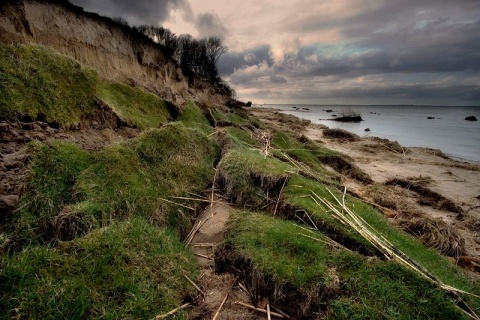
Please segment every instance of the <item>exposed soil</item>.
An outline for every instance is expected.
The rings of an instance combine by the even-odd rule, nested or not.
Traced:
[[[288,116],[288,124],[284,119],[285,115],[280,114],[277,110],[261,109],[254,109],[250,112],[268,125],[284,127],[289,124],[291,131],[320,143],[325,147],[339,152],[353,159],[352,164],[359,168],[369,176],[372,181],[362,182],[347,175],[341,175],[342,182],[350,191],[375,205],[389,218],[392,223],[416,236],[427,244],[450,256],[461,266],[478,274],[480,269],[480,165],[450,159],[439,150],[424,148],[406,148],[394,141],[373,137],[349,141],[345,139],[329,138],[325,137],[323,127],[315,124],[304,126],[304,120],[296,119],[292,116]],[[453,245],[446,245],[449,240]],[[332,167],[332,172],[337,171]]]
[[[18,206],[20,197],[25,185],[27,173],[27,166],[31,157],[28,146],[31,141],[39,141],[44,142],[52,139],[72,142],[77,144],[86,150],[96,151],[109,144],[122,141],[137,136],[140,131],[125,124],[108,108],[100,105],[96,112],[87,119],[83,120],[76,128],[59,128],[57,124],[31,119],[26,119],[15,121],[0,120],[0,219],[7,219]]]
[[[214,256],[216,247],[223,241],[226,230],[226,225],[233,210],[229,203],[217,196],[216,196],[212,205],[207,207],[198,220],[201,225],[190,244],[201,268],[201,273],[199,277],[198,284],[206,295],[200,300],[190,314],[191,318],[202,319],[212,319],[218,310],[224,299],[228,294],[227,299],[221,309],[216,319],[227,319],[238,320],[259,319],[264,317],[259,317],[243,307],[234,303],[238,301],[249,303],[250,297],[238,286],[242,279],[237,279],[235,275],[228,273],[216,274]]]

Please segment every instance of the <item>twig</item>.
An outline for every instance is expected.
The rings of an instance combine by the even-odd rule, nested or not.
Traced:
[[[174,309],[167,313],[160,315],[157,316],[153,319],[157,320],[164,319],[171,315],[172,315],[179,311],[184,309],[190,305],[190,303],[187,303],[183,305]]]
[[[271,316],[270,305],[268,301],[267,302],[267,307],[266,305],[267,315],[267,319],[270,320],[271,320]]]
[[[236,304],[243,306],[252,310],[260,312],[264,314],[267,314],[267,310],[255,307],[252,305],[247,304],[239,301],[235,301],[235,305]],[[271,312],[271,315],[278,318],[285,319],[290,319],[285,316],[279,313],[273,312]]]
[[[270,306],[273,307],[278,313],[282,314],[285,318],[290,319],[291,317],[280,309],[279,307],[273,304]]]
[[[185,197],[178,197],[172,196],[171,198],[175,199],[188,200],[193,201],[206,202],[211,203],[211,201],[209,200],[204,199],[200,199]]]
[[[201,289],[198,285],[193,282],[187,275],[183,274],[186,279],[194,286],[197,290],[198,291],[204,296],[206,295],[204,291],[202,290]]]

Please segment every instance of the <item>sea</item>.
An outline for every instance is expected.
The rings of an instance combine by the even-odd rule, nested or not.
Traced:
[[[362,106],[314,105],[279,104],[265,104],[257,107],[278,109],[283,113],[289,114],[309,120],[313,123],[326,125],[330,128],[341,128],[363,137],[368,136],[375,136],[399,142],[403,147],[422,147],[439,149],[449,156],[456,159],[480,164],[480,110],[480,106],[434,106],[404,105],[400,106],[382,105]],[[334,117],[349,112],[354,112],[360,115],[364,121],[357,123],[348,123],[333,121]],[[479,121],[465,121],[466,116],[475,116]]]

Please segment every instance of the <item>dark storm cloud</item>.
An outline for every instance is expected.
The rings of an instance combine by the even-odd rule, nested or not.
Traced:
[[[203,13],[198,15],[196,19],[195,25],[199,34],[199,38],[206,38],[214,36],[220,38],[222,41],[228,33],[228,31],[216,13],[206,12],[208,13]]]
[[[104,0],[100,1],[96,0],[71,0],[72,3],[82,7],[87,11],[95,12],[110,17],[120,17],[126,20],[133,25],[143,25],[141,24],[157,25],[168,19],[172,10],[179,9],[187,17],[194,17],[188,0],[137,0],[133,1],[129,0]]]
[[[236,70],[247,67],[252,66],[259,65],[266,62],[270,68],[274,63],[270,55],[270,46],[265,45],[255,48],[251,49],[240,52],[229,52],[221,56],[218,62],[218,69],[221,76],[226,76],[232,74]]]

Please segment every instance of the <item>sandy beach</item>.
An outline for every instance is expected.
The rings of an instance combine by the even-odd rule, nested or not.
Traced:
[[[373,137],[358,138],[351,140],[340,138],[328,138],[323,135],[327,127],[310,123],[292,116],[283,114],[273,109],[255,108],[249,112],[271,127],[287,128],[345,156],[356,166],[372,179],[374,183],[363,183],[331,167],[331,171],[340,174],[342,182],[349,191],[370,202],[386,215],[393,224],[418,237],[428,245],[455,259],[457,264],[474,273],[480,273],[480,165],[455,160],[447,157],[439,150],[417,147],[405,148],[394,142]],[[452,207],[441,205],[448,202]]]

